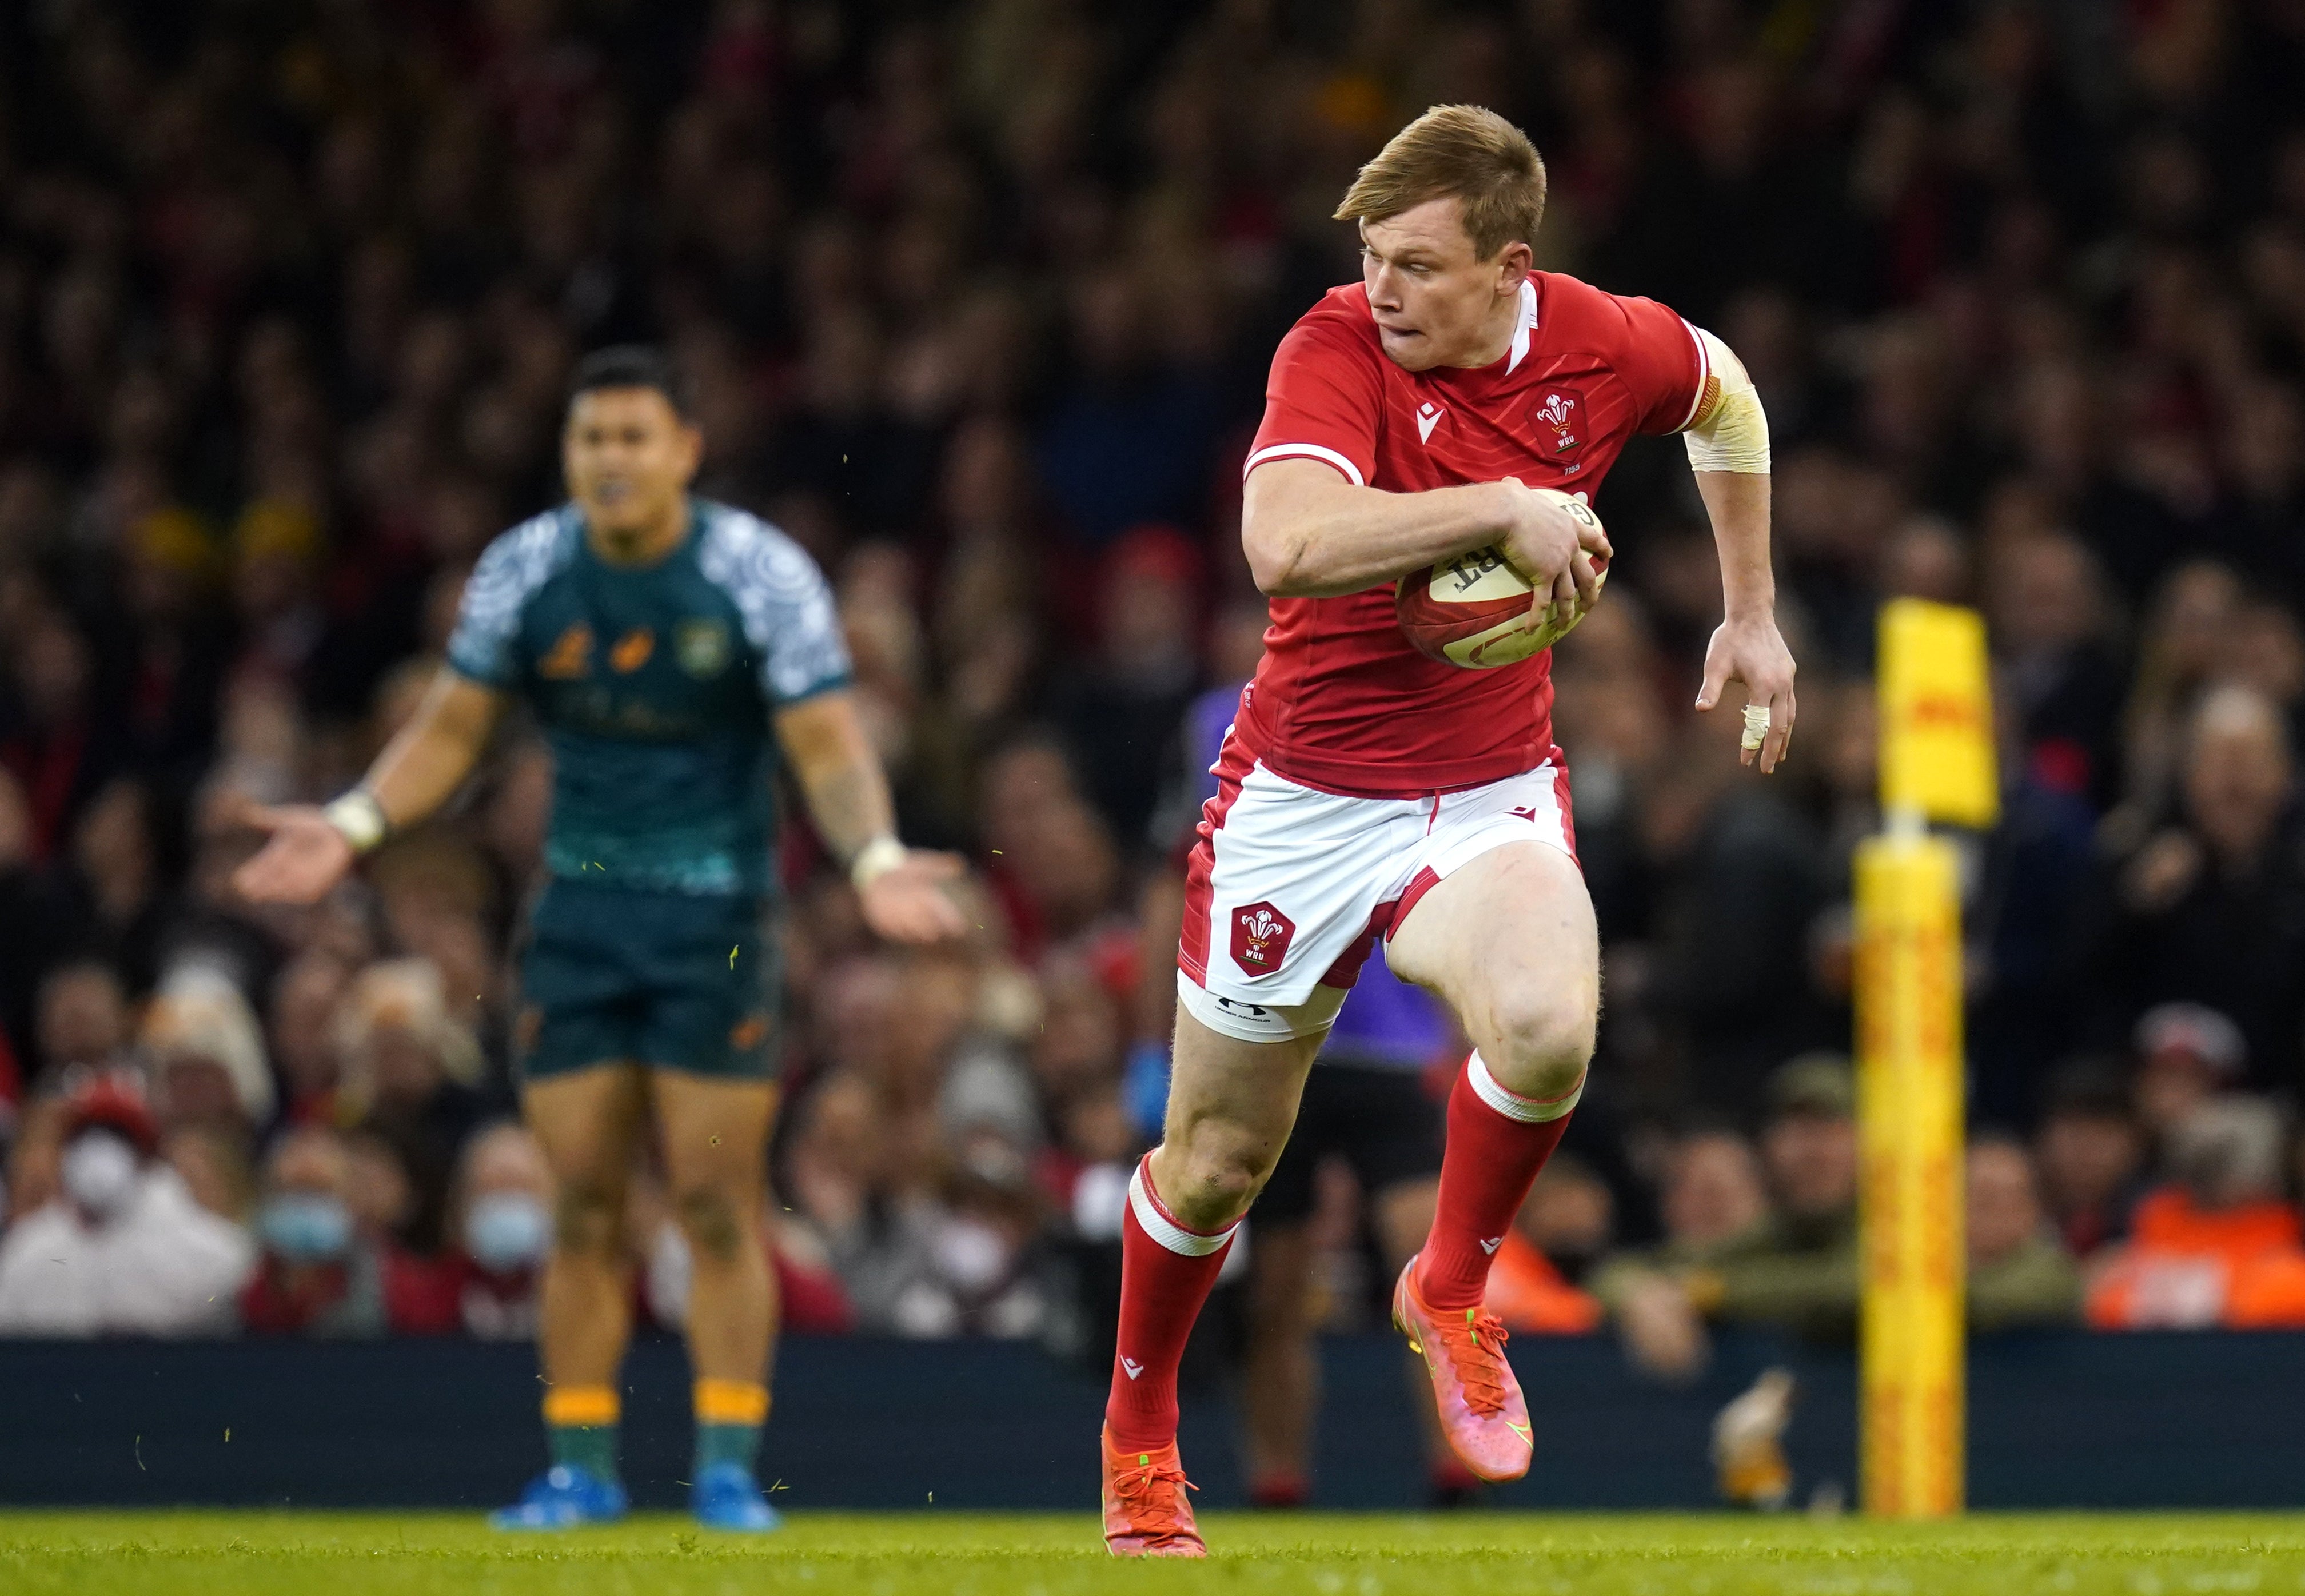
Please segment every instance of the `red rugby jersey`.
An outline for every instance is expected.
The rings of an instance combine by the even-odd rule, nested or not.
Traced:
[[[1528,485],[1594,494],[1629,434],[1677,432],[1690,422],[1705,379],[1702,345],[1681,318],[1651,300],[1613,296],[1563,274],[1535,273],[1521,287],[1521,321],[1508,355],[1485,368],[1406,371],[1384,354],[1362,284],[1333,288],[1283,338],[1271,368],[1264,415],[1246,465],[1297,457],[1322,460],[1357,484],[1402,493],[1512,477]],[[1245,693],[1236,729],[1248,751],[1284,777],[1333,793],[1397,798],[1487,783],[1534,768],[1552,753],[1550,653],[1491,670],[1464,670],[1420,655],[1398,628],[1390,583],[1344,597],[1272,598],[1263,659]]]

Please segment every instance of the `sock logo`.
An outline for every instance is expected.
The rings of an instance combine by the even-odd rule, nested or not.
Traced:
[[[1144,1369],[1143,1365],[1123,1355],[1120,1362],[1127,1375],[1132,1381],[1139,1378]]]
[[[1482,1240],[1479,1244],[1486,1254],[1493,1255],[1501,1244],[1502,1236]]]

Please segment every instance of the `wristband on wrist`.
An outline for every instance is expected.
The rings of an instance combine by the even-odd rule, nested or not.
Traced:
[[[872,880],[900,866],[905,861],[907,852],[904,845],[894,836],[883,835],[871,840],[859,850],[850,863],[851,881],[860,892]]]
[[[356,855],[368,853],[383,842],[390,830],[389,821],[378,801],[364,787],[355,787],[327,804],[323,811],[324,817],[345,839]]]

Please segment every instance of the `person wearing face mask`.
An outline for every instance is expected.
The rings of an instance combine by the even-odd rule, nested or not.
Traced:
[[[157,1126],[132,1077],[110,1073],[86,1077],[69,1094],[61,1130],[57,1196],[21,1218],[0,1242],[0,1335],[86,1337],[111,1334],[184,1337],[230,1333],[234,1297],[253,1263],[253,1248],[241,1227],[200,1207],[173,1168],[157,1159]]]
[[[267,1160],[263,1193],[254,1222],[260,1254],[256,1272],[239,1298],[241,1323],[251,1333],[341,1340],[444,1333],[455,1327],[436,1272],[356,1217],[363,1210],[356,1186],[359,1169],[342,1137],[330,1129],[314,1126],[293,1130],[276,1142]]]
[[[533,1136],[519,1124],[506,1120],[483,1129],[468,1142],[462,1152],[450,1208],[450,1246],[441,1266],[443,1289],[453,1301],[455,1318],[466,1333],[481,1339],[518,1340],[532,1338],[537,1328],[540,1267],[552,1244],[552,1184],[549,1167]]]

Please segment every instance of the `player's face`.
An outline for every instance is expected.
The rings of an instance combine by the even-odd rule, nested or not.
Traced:
[[[595,389],[578,395],[570,407],[563,439],[564,472],[568,491],[593,528],[605,534],[647,530],[678,514],[678,504],[702,458],[702,435],[684,420],[663,394],[650,386]]]
[[[1390,217],[1361,222],[1365,284],[1385,353],[1406,370],[1419,371],[1441,366],[1476,367],[1501,358],[1509,346],[1518,311],[1518,286],[1530,267],[1531,252],[1527,243],[1513,242],[1492,260],[1479,260],[1462,221],[1462,201],[1453,196],[1427,201]]]

